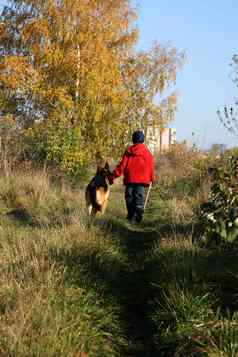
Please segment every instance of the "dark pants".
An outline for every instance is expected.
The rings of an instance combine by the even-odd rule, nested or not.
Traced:
[[[132,220],[136,220],[134,221],[140,222],[142,219],[144,208],[144,186],[139,184],[127,184],[126,187],[125,192],[125,196],[127,211],[128,212],[127,219]]]

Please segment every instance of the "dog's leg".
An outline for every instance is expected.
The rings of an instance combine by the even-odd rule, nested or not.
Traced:
[[[96,191],[96,201],[99,209],[98,210],[102,216],[104,214],[107,207],[109,195],[110,189],[109,191],[108,187],[106,191],[105,188],[102,187]]]
[[[93,218],[95,215],[95,210],[94,206],[96,191],[95,193],[95,189],[92,185],[88,185],[86,189],[85,196],[86,202],[86,206],[88,214],[89,217]]]
[[[102,205],[101,212],[102,216],[104,214],[108,204],[108,200],[106,199],[103,203]]]
[[[88,212],[89,216],[92,216],[93,211],[93,207],[91,203],[87,208],[88,208]]]

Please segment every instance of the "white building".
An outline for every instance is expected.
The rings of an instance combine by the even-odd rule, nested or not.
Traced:
[[[172,145],[176,143],[176,129],[174,128],[166,128],[162,129],[158,127],[152,127],[152,126],[147,129],[146,142],[148,147],[153,154],[160,153],[161,153],[170,149]]]

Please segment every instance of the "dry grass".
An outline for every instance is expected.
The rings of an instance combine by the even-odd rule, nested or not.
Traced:
[[[49,178],[41,173],[18,173],[17,175],[0,178],[0,209],[1,215],[0,238],[0,267],[1,271],[0,280],[0,349],[1,355],[22,356],[88,356],[117,355],[119,347],[123,342],[118,321],[118,314],[117,309],[101,297],[97,287],[89,284],[92,278],[86,274],[85,267],[96,253],[103,256],[107,250],[114,251],[109,243],[95,227],[88,228],[88,222],[84,208],[83,193],[75,191],[65,187],[61,190],[51,187]]]
[[[236,356],[238,350],[237,341],[237,290],[238,286],[237,256],[222,255],[202,249],[192,241],[191,234],[196,225],[196,209],[209,190],[207,185],[197,187],[193,195],[190,194],[190,180],[188,186],[173,186],[175,193],[167,198],[168,183],[165,187],[160,183],[152,190],[144,222],[138,229],[129,227],[125,220],[125,209],[120,185],[113,187],[107,215],[93,224],[88,221],[84,205],[84,192],[65,186],[57,187],[45,173],[19,173],[0,178],[0,356],[74,356],[88,357],[140,355],[149,356]]]
[[[170,221],[172,225],[180,224],[185,222],[188,224],[192,223],[194,219],[194,214],[191,203],[188,199],[181,200],[176,197],[172,198],[173,199],[168,200],[167,204],[168,210],[170,213],[171,220]]]
[[[157,230],[160,240],[146,259],[145,268],[147,278],[153,288],[152,308],[148,313],[154,328],[152,342],[156,346],[157,356],[175,356],[179,357],[188,356],[238,356],[238,314],[237,294],[238,288],[237,273],[237,254],[223,253],[205,249],[193,242],[192,233],[199,228],[197,220],[197,214],[200,204],[207,200],[210,190],[210,183],[206,176],[207,161],[202,162],[196,152],[174,152],[159,158],[158,169],[158,184],[153,188],[147,212],[150,226]]]

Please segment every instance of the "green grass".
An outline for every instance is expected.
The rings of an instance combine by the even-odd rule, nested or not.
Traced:
[[[182,213],[177,215],[182,205],[174,206],[168,200],[163,207],[160,202],[161,211],[161,224],[156,216],[154,220],[162,239],[153,250],[153,254],[146,259],[146,264],[147,279],[155,289],[152,301],[152,306],[148,318],[153,322],[153,342],[160,356],[236,356],[238,352],[236,343],[238,322],[236,313],[238,306],[237,294],[238,288],[237,281],[237,254],[231,254],[203,249],[192,242],[192,232],[196,227],[196,220],[191,218],[189,210],[182,208]],[[153,220],[151,211],[150,220]],[[167,221],[165,225],[165,216]]]
[[[196,218],[194,214],[194,202],[189,195],[176,195],[166,200],[160,193],[160,187],[153,188],[143,223],[137,227],[131,227],[125,219],[126,211],[121,186],[113,187],[107,214],[90,224],[85,214],[83,192],[65,187],[61,189],[51,185],[48,177],[40,173],[18,173],[9,177],[0,177],[0,348],[0,354],[4,356],[100,356],[150,357],[158,356],[236,356],[238,352],[238,279],[237,254],[203,249],[192,241],[192,232],[196,229]]]
[[[120,256],[110,240],[96,227],[88,228],[88,222],[84,212],[81,192],[66,190],[60,192],[50,186],[48,178],[38,174],[25,176],[21,174],[15,177],[1,178],[0,200],[1,220],[1,226],[0,230],[1,242],[0,262],[1,266],[0,287],[0,350],[2,355],[25,356],[118,356],[126,343],[122,330],[120,319],[120,305],[109,297],[103,295],[99,281],[93,281],[93,276],[90,270],[93,269],[93,260],[99,267],[112,264],[120,267]]]

